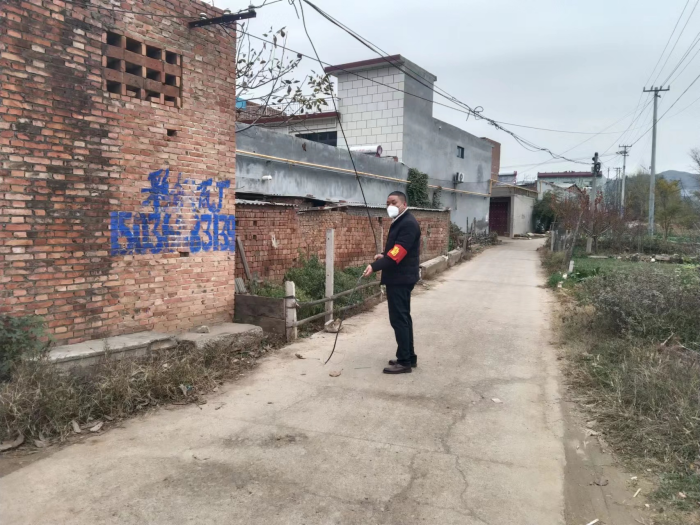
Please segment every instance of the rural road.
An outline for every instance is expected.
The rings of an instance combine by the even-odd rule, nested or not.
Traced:
[[[419,367],[411,374],[387,376],[380,371],[396,349],[385,304],[347,321],[330,365],[321,366],[332,346],[331,334],[319,334],[282,349],[242,380],[227,386],[204,405],[157,411],[32,463],[0,479],[0,505],[3,524],[287,524],[292,525],[363,524],[558,525],[564,523],[564,424],[559,396],[559,374],[549,328],[552,297],[543,289],[536,241],[518,241],[490,249],[473,260],[450,270],[414,296],[413,311]],[[328,372],[342,370],[341,377],[331,378]]]

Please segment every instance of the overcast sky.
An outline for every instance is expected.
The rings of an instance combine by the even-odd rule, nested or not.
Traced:
[[[437,85],[472,107],[483,106],[485,115],[493,119],[516,124],[579,132],[598,132],[620,120],[601,134],[582,144],[590,135],[556,133],[506,126],[536,144],[571,158],[590,160],[594,151],[616,153],[619,144],[633,142],[651,126],[651,104],[625,136],[620,136],[651,96],[644,93],[639,106],[641,92],[666,44],[687,0],[566,0],[425,0],[314,0],[317,5],[389,53],[401,54],[437,76]],[[659,123],[657,172],[671,169],[690,171],[689,149],[700,146],[700,101],[683,110],[700,97],[700,79]],[[558,161],[537,167],[532,165],[552,159],[547,153],[527,151],[505,133],[452,110],[435,106],[434,115],[475,135],[486,136],[502,143],[501,172],[518,170],[519,177],[534,177],[537,171],[588,170],[589,166]],[[307,7],[306,12],[310,33],[324,62],[340,63],[373,58],[377,56]],[[259,9],[257,19],[251,22],[250,31],[260,35],[272,26],[289,28],[288,47],[313,55],[300,21],[287,0]],[[700,10],[698,6],[656,84],[665,79],[700,32]],[[700,73],[700,60],[698,56],[673,83],[658,105],[661,116]],[[628,161],[628,173],[651,162],[651,131],[632,147]],[[215,0],[215,6],[236,11],[247,7],[248,2],[237,0]],[[671,50],[690,13],[700,0],[688,0],[687,9],[666,53]],[[604,169],[621,166],[622,158],[605,157]],[[305,67],[318,69],[318,65],[305,58]]]

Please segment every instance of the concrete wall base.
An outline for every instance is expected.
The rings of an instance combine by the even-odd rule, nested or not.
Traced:
[[[428,279],[441,272],[445,270],[449,267],[448,262],[448,256],[440,256],[433,259],[426,261],[420,265],[420,271],[421,279]]]
[[[263,336],[262,328],[253,325],[232,323],[225,323],[211,327],[208,333],[196,333],[190,332],[179,335],[150,331],[89,341],[70,345],[59,346],[50,350],[49,359],[61,368],[68,369],[75,367],[85,367],[95,365],[103,358],[117,359],[142,357],[152,352],[163,350],[174,349],[180,344],[192,345],[193,348],[202,348],[209,345],[220,344],[230,345],[235,349],[244,347],[259,342]]]

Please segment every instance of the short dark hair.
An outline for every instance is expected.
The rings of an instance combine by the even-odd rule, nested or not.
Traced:
[[[397,196],[403,203],[407,203],[407,195],[400,191],[394,191],[389,194],[389,196]]]

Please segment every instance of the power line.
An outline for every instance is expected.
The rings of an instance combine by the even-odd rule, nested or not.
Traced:
[[[663,58],[668,47],[677,29],[691,0],[687,0],[682,11],[678,18],[670,35],[658,60],[644,84],[647,85],[653,76],[659,64]],[[636,119],[633,119],[625,132],[609,147],[607,151],[620,141],[625,134],[629,131]],[[639,96],[634,112],[636,113],[643,98],[644,94],[642,91]],[[640,110],[640,113],[637,118],[642,114],[646,106]],[[659,74],[662,72],[659,69]]]
[[[340,118],[337,120],[355,173],[356,179],[360,189],[370,226],[374,239],[375,247],[378,247],[377,238],[374,228],[369,207],[365,195],[361,180],[357,170],[353,156]],[[310,35],[307,27],[303,8],[303,4],[300,3],[300,8],[302,21],[305,32],[320,65],[323,65],[316,48]],[[328,363],[334,354],[338,341],[338,337],[342,327],[345,311],[340,313],[340,320],[338,328],[336,332],[334,343],[332,350],[324,365]],[[362,274],[358,278],[357,283],[350,299],[352,302],[352,295],[354,295],[358,288],[362,278]],[[334,94],[331,92],[334,108],[337,114],[338,110]]]
[[[90,3],[86,0],[85,1],[77,0],[61,0],[65,3],[74,5],[88,9],[95,9],[112,12],[155,17],[161,18],[180,19],[190,19],[190,20],[199,18],[199,14],[195,15],[176,15],[160,14],[142,11],[137,11],[103,6]],[[259,9],[282,1],[284,0],[274,0],[270,2],[266,1],[262,4],[258,6],[251,5],[247,8],[238,11],[234,14],[242,13],[251,10]],[[226,10],[223,12],[230,11],[230,10]]]
[[[572,162],[579,163],[579,162],[555,153],[550,149],[540,146],[525,138],[520,136],[514,132],[507,129],[493,119],[486,117],[481,113],[434,84],[426,84],[419,73],[406,66],[408,70],[419,76],[414,76],[410,74],[398,64],[391,61],[388,53],[340,22],[308,0],[299,0],[310,6],[322,16],[335,25],[343,30],[378,55],[386,62],[409,77],[436,93],[454,103],[464,108],[478,120],[484,120],[499,130],[509,134],[516,142],[529,151],[543,151],[548,153],[554,158],[560,158]]]
[[[666,78],[661,84],[662,85],[669,84],[670,80],[673,75],[683,63],[700,41],[700,31],[693,40],[690,45],[674,68],[669,74]],[[695,57],[697,54],[697,52],[689,62],[686,65],[681,71],[674,79],[674,80],[678,78],[685,70]]]
[[[363,80],[367,80],[373,83],[418,99],[433,103],[437,106],[443,107],[467,115],[473,115],[472,111],[459,108],[425,97],[410,92],[380,81],[375,78],[368,77],[354,71],[349,70],[330,63],[321,61],[321,66],[332,66],[343,72],[357,77]],[[511,122],[503,122],[496,120],[497,123],[509,126],[532,129],[543,131],[549,131],[555,133],[560,133],[582,135],[613,135],[621,131],[572,131],[539,127],[522,124],[515,124]],[[236,28],[236,32],[269,44],[276,45],[273,41],[258,36],[238,28]],[[291,48],[287,47],[286,51],[311,60],[318,61],[316,58]],[[625,118],[632,113],[628,113],[620,119],[604,130],[609,128],[625,119]],[[631,129],[641,129],[641,127]]]
[[[198,18],[198,15],[170,15],[145,12],[121,9],[97,5],[77,0],[63,0],[64,3],[70,4],[89,9],[96,9],[106,11],[131,14],[136,15],[141,15],[162,18],[185,19],[194,19]]]
[[[665,46],[657,62],[648,78],[644,84],[644,85],[648,84],[655,71],[662,59],[679,24],[682,19],[683,15],[689,4],[690,0],[687,0],[685,5],[677,21],[671,34],[670,34]]]
[[[327,62],[323,62],[319,63],[323,66],[332,66],[340,71],[355,76],[360,79],[367,80],[375,84],[383,86],[394,91],[400,92],[412,97],[432,103],[438,106],[446,108],[463,114],[474,115],[473,111],[463,109],[427,98],[379,81],[375,78],[364,76],[354,71],[349,70]],[[499,124],[557,133],[590,135],[595,136],[621,133],[618,131],[609,131],[589,132],[575,131],[551,129],[499,121],[494,121]],[[236,32],[257,40],[270,44],[275,45],[273,41],[258,36],[238,28],[236,28]],[[317,61],[316,58],[288,47],[287,46],[286,51],[311,60]],[[619,123],[632,113],[630,112],[614,123],[613,125]],[[641,127],[632,129],[632,130],[641,129]],[[608,129],[611,125],[604,129]]]
[[[652,84],[656,84],[658,79],[673,53],[688,24],[700,2],[700,0],[696,0],[695,4],[681,31],[678,36],[674,45],[661,68],[658,73]]]
[[[678,102],[688,91],[700,78],[699,74],[681,94],[662,115],[658,118],[657,122],[664,118],[668,113]],[[636,141],[632,143],[632,145],[636,144],[636,143],[653,129],[653,125],[639,137]]]

